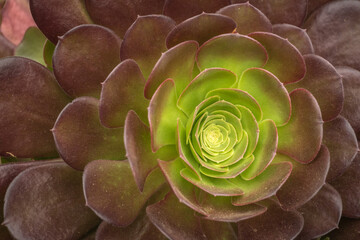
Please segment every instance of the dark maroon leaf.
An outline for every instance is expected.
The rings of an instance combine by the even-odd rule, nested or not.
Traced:
[[[38,158],[51,157],[56,157],[57,153],[52,135],[50,131],[59,113],[70,100],[59,87],[51,72],[40,64],[28,59],[17,57],[1,58],[0,65],[0,127],[1,131],[0,138],[0,154],[3,156],[15,156],[21,158],[34,157]]]
[[[315,196],[309,201],[298,209],[304,218],[304,226],[301,232],[298,236],[297,239],[305,240],[312,239],[319,237],[325,234],[338,227],[338,224],[340,220],[342,208],[342,204],[341,197],[337,191],[329,184],[325,184]]]
[[[205,1],[201,0],[166,0],[165,3],[163,13],[173,19],[178,23],[183,21],[191,17],[203,13],[201,12],[211,13],[215,12],[219,9],[225,6],[230,4],[230,0],[209,0]]]
[[[344,66],[349,66],[358,70],[360,70],[360,62],[359,58],[360,52],[359,44],[360,40],[360,28],[358,27],[358,23],[360,12],[360,1],[335,1],[325,5],[314,12],[306,22],[304,26],[306,29],[314,45],[315,53],[330,61],[333,65]]]
[[[311,199],[321,188],[325,183],[326,176],[329,168],[330,162],[330,155],[328,149],[324,146],[322,146],[316,158],[310,163],[306,164],[302,164],[295,161],[284,155],[276,155],[279,157],[277,159],[281,161],[290,161],[293,165],[293,169],[291,175],[277,193],[276,195],[280,202],[281,206],[285,209],[294,209],[299,207]]]
[[[267,32],[272,32],[272,26],[270,21],[261,11],[247,2],[243,4],[234,4],[223,8],[216,12],[218,13],[227,16],[231,17],[236,23],[237,27],[236,28],[236,32],[242,34],[248,34],[252,32],[258,32],[256,31]]]
[[[218,14],[213,14],[203,13],[201,14],[190,18],[179,24],[171,31],[167,37],[166,42],[167,47],[170,48],[184,41],[189,40],[193,40],[197,41],[200,45],[215,36],[226,33],[231,33],[236,27],[235,22],[229,17]]]
[[[58,37],[64,34],[72,28],[81,24],[92,23],[88,15],[82,2],[81,1],[65,0],[60,1],[56,0],[30,0],[30,6],[32,15],[37,25],[47,38],[51,40],[54,44],[58,41]]]
[[[266,212],[259,216],[242,221],[238,222],[238,229],[239,239],[249,239],[253,240],[272,239],[293,239],[301,230],[303,226],[304,221],[300,213],[296,211],[286,211],[281,208],[277,203],[271,200],[267,200],[264,204],[267,208]]]
[[[159,14],[162,13],[163,8],[165,0],[134,0],[130,1],[126,0],[109,1],[97,0],[85,0],[86,8],[90,16],[95,23],[105,26],[111,29],[117,33],[121,37],[123,37],[126,31],[139,15]]]
[[[307,71],[305,77],[298,82],[291,84],[287,84],[286,87],[289,92],[297,88],[304,88],[310,91],[316,99],[320,107],[321,111],[322,119],[325,121],[329,121],[333,119],[338,116],[342,109],[344,100],[343,86],[341,77],[334,67],[330,63],[324,59],[318,56],[313,54],[309,54],[304,56]]]
[[[359,91],[360,93],[360,72],[354,69],[347,67],[338,67],[337,70],[343,79],[344,95],[344,104],[343,109],[341,113],[349,122],[353,128],[359,141],[360,139],[360,96]]]
[[[138,17],[125,34],[121,49],[121,58],[122,60],[130,58],[135,60],[139,66],[146,80],[147,79],[153,68],[155,64],[162,54],[164,52],[167,50],[166,45],[166,38],[168,34],[175,26],[175,22],[168,17],[161,15],[150,15],[146,16]]]
[[[314,53],[314,49],[311,41],[305,29],[302,29],[293,25],[289,24],[277,24],[273,26],[273,32],[278,35],[289,40],[303,55],[306,54],[310,54]]]
[[[342,215],[346,217],[355,218],[360,218],[360,184],[359,186],[360,176],[359,174],[360,170],[360,154],[358,154],[348,169],[341,176],[330,182],[331,185],[340,193],[343,203],[343,208]]]
[[[166,240],[167,238],[150,222],[149,218],[145,215],[140,215],[130,226],[122,228],[121,227],[117,227],[108,223],[103,221],[98,228],[96,234],[96,240],[120,240],[118,239],[125,240]]]
[[[302,163],[309,163],[315,158],[318,153],[321,146],[323,131],[323,122],[319,105],[313,95],[305,89],[296,89],[290,93],[292,111],[290,119],[288,123],[278,128],[278,132],[279,138],[277,152],[287,155]]]
[[[179,202],[175,194],[171,192],[165,198],[165,199],[155,204],[148,206],[146,210],[148,216],[152,223],[156,226],[169,238],[175,240],[190,239],[194,239],[205,240],[206,238],[205,234],[202,231],[200,223],[200,219],[195,216],[195,212],[184,204]]]
[[[57,148],[63,159],[72,167],[79,170],[82,170],[86,164],[93,160],[101,159],[116,160],[120,160],[125,158],[125,154],[123,134],[123,128],[118,128],[112,129],[106,128],[100,123],[98,105],[99,103],[97,99],[89,97],[76,98],[72,103],[71,103],[66,106],[59,116],[52,131],[54,136]]]
[[[99,223],[99,220],[93,212],[85,206],[85,202],[82,189],[82,173],[74,170],[63,163],[54,163],[35,167],[26,170],[17,176],[9,187],[6,193],[4,211],[5,224],[16,239],[38,240],[59,239],[77,239],[84,235]]]
[[[323,143],[328,147],[330,154],[330,167],[329,172],[327,176],[327,181],[330,181],[341,175],[349,166],[352,162],[359,150],[357,141],[355,133],[353,129],[347,120],[343,116],[338,116],[337,118],[331,121],[324,124],[324,132]]]
[[[249,1],[250,3],[262,11],[270,20],[273,24],[282,23],[287,23],[298,26],[301,25],[305,17],[307,8],[307,0],[285,0],[287,1],[269,0],[266,1],[262,0],[231,0],[231,3],[244,3]]]
[[[328,236],[332,240],[342,240],[346,239],[351,240],[355,240],[360,239],[360,220],[356,219],[342,218],[339,225],[339,228],[331,232]]]
[[[231,223],[213,221],[204,219],[201,220],[201,225],[202,229],[208,240],[221,240],[219,239],[228,240],[235,240],[237,239],[236,234],[233,228]]]
[[[126,155],[129,160],[130,165],[138,188],[142,191],[147,177],[153,169],[154,170],[157,166],[157,160],[158,156],[152,152],[151,146],[151,142],[150,129],[145,125],[141,121],[134,111],[130,111],[127,116],[125,124],[124,135],[125,143]]]
[[[83,178],[84,192],[87,205],[101,218],[111,224],[122,227],[128,226],[135,221],[145,203],[164,183],[164,178],[159,169],[154,170],[149,176],[145,184],[143,192],[140,192],[136,184],[128,161],[97,160],[88,164],[85,168]]]
[[[14,179],[17,176],[23,171],[27,169],[32,167],[37,166],[44,164],[50,164],[55,163],[60,161],[30,161],[28,162],[21,162],[17,163],[1,164],[0,167],[0,222],[4,222],[3,213],[4,199],[6,191],[10,184]],[[4,225],[0,226],[0,239],[9,240],[7,239],[12,239],[10,234],[8,230]]]
[[[53,65],[54,73],[59,83],[66,92],[72,97],[87,96],[99,97],[101,89],[101,82],[105,81],[107,76],[120,61],[120,40],[111,30],[101,26],[88,24],[79,26],[68,31],[64,36],[60,37],[53,56]]]
[[[134,60],[129,59],[122,62],[112,71],[103,84],[101,93],[99,110],[100,120],[103,125],[111,128],[124,126],[125,118],[129,110],[134,110],[144,122],[147,122],[147,112],[148,100],[144,98],[144,93],[143,89],[145,84],[145,80],[137,64]]]

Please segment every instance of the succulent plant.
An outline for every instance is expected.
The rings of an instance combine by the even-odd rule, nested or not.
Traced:
[[[324,237],[332,239],[359,239],[360,215],[360,162],[358,141],[360,136],[360,60],[359,55],[360,37],[360,3],[356,1],[285,1],[201,0],[81,1],[29,0],[34,21],[47,39],[33,29],[26,34],[20,52],[34,60],[22,57],[8,57],[0,59],[0,156],[0,202],[3,206],[3,225],[0,229],[0,236],[4,239],[187,239],[311,239]],[[43,59],[39,58],[38,46],[43,46]]]

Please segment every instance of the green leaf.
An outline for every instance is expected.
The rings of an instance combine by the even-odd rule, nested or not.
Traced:
[[[45,62],[43,58],[43,49],[46,39],[46,38],[43,34],[38,28],[34,27],[30,27],[26,32],[22,41],[17,47],[15,50],[15,56],[19,56],[28,58],[40,63],[41,64],[45,66],[46,66]]]
[[[179,108],[183,110],[188,116],[194,111],[195,107],[199,104],[204,100],[207,93],[212,90],[219,88],[228,88],[232,86],[236,81],[236,75],[232,72],[226,69],[216,68],[210,68],[212,69],[207,69],[203,71],[193,80],[191,82],[185,89],[181,94],[178,100],[178,104]]]
[[[241,175],[244,179],[249,180],[254,178],[263,172],[271,162],[275,156],[276,153],[278,140],[277,129],[274,122],[271,120],[263,120],[259,125],[259,140],[257,144],[256,148],[253,154],[254,154],[255,160]]]
[[[197,55],[197,63],[200,69],[201,70],[218,67],[219,68],[229,69],[231,71],[240,76],[245,69],[253,67],[260,67],[264,66],[268,57],[265,48],[257,41],[245,35],[236,34],[230,33],[232,34],[224,34],[213,38],[202,45],[199,49]]]
[[[285,123],[289,120],[291,108],[290,103],[290,98],[288,93],[282,83],[278,80],[276,76],[264,69],[256,68],[252,68],[245,71],[244,72],[239,82],[239,89],[243,90],[250,94],[258,102],[263,113],[263,119],[272,119],[277,125],[281,125]]]
[[[176,128],[178,119],[186,123],[185,117],[183,112],[177,108],[176,101],[176,93],[175,84],[172,79],[168,79],[162,83],[155,93],[150,102],[149,109],[149,118],[150,126],[152,137],[152,147],[153,151],[157,151],[160,147],[171,144],[176,144]]]

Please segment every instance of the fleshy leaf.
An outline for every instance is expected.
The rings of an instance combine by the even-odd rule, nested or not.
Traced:
[[[199,48],[196,59],[199,69],[202,70],[215,67],[228,69],[229,70],[240,76],[245,69],[252,67],[260,67],[264,66],[268,58],[265,48],[257,41],[247,36],[231,33],[233,34],[224,34],[213,38],[206,42]]]
[[[159,202],[149,206],[146,209],[147,214],[152,223],[158,227],[168,238],[176,240],[189,239],[193,239],[206,240],[206,237],[202,231],[200,223],[200,219],[196,217],[193,210],[180,202],[174,194],[170,192],[166,196],[163,200]]]
[[[226,179],[213,178],[202,175],[200,179],[192,170],[188,169],[190,168],[186,168],[180,171],[180,173],[182,177],[199,188],[215,196],[236,196],[241,195],[244,193],[240,187],[234,184]]]
[[[304,88],[308,90],[313,94],[317,101],[321,109],[322,117],[324,121],[328,121],[334,119],[341,112],[344,100],[343,87],[341,76],[337,72],[335,68],[326,60],[316,55],[310,54],[304,56],[307,71],[305,76],[302,80],[295,83],[286,85],[286,87],[289,92],[297,88]]]
[[[360,226],[360,220],[358,219],[356,219],[342,218],[339,225],[339,228],[331,232],[328,236],[332,240],[354,239],[358,239],[360,238],[360,234],[359,230]]]
[[[121,48],[121,59],[124,60],[129,58],[135,60],[139,66],[145,78],[147,78],[151,72],[155,64],[163,52],[167,50],[166,45],[166,38],[168,34],[175,26],[175,22],[171,19],[165,16],[159,15],[150,15],[146,16],[138,17],[132,25],[127,31],[124,37]]]
[[[248,34],[249,36],[255,39],[261,43],[265,47],[268,54],[269,58],[264,68],[268,70],[278,77],[279,80],[284,83],[290,83],[295,82],[301,80],[305,76],[306,68],[304,60],[299,50],[286,39],[280,37],[274,34],[270,33],[260,32]],[[286,71],[284,71],[284,63],[286,63]],[[281,49],[281,51],[278,50]]]
[[[245,35],[250,33],[259,31],[264,32],[272,32],[272,27],[271,23],[267,17],[258,9],[253,6],[247,2],[243,4],[234,4],[220,9],[217,13],[227,16],[231,17],[235,21],[237,26],[236,28],[236,32]]]
[[[323,145],[320,150],[317,156],[311,163],[307,164],[302,164],[290,158],[285,155],[277,154],[273,161],[274,163],[286,161],[292,163],[293,167],[292,173],[283,186],[279,190],[276,195],[280,202],[281,206],[285,209],[294,209],[299,207],[310,200],[321,188],[325,183],[326,176],[329,168],[330,162],[330,155],[328,149]]]
[[[299,208],[298,210],[304,218],[304,226],[301,232],[297,237],[297,239],[302,240],[314,239],[322,236],[334,229],[338,228],[338,224],[340,220],[342,208],[342,204],[341,197],[337,191],[329,184],[325,184],[315,196],[315,197]]]
[[[278,141],[277,129],[275,123],[271,120],[263,120],[259,125],[259,139],[255,150],[253,153],[255,160],[240,176],[246,180],[250,180],[262,173],[271,162],[275,156],[277,147]]]
[[[204,219],[202,219],[201,222],[201,228],[202,228],[205,235],[206,235],[206,239],[213,240],[219,239],[228,240],[236,240],[237,238],[234,230],[232,227],[231,223],[213,221]]]
[[[307,7],[307,0],[290,0],[284,1],[272,0],[268,0],[265,2],[262,0],[231,0],[231,3],[243,3],[248,2],[257,8],[267,16],[273,24],[282,23],[287,23],[298,26],[301,25],[306,15]]]
[[[157,166],[157,160],[158,156],[152,152],[151,145],[151,139],[150,130],[139,118],[134,111],[130,111],[127,116],[125,123],[124,134],[124,140],[126,152],[126,155],[129,160],[130,165],[137,185],[142,192],[147,177],[153,169],[154,170]]]
[[[313,12],[315,10],[323,5],[324,5],[328,2],[332,0],[308,0],[308,14]]]
[[[149,100],[153,95],[162,82],[169,78],[173,79],[175,83],[176,87],[176,91],[178,95],[179,95],[191,80],[194,66],[195,59],[195,55],[197,51],[198,47],[198,43],[195,41],[187,41],[182,43],[175,46],[164,53],[162,55],[156,64],[149,77],[146,83],[144,91],[145,97]]]
[[[171,144],[176,144],[176,133],[177,119],[184,119],[184,114],[177,108],[176,103],[176,91],[174,81],[169,79],[162,83],[155,93],[150,102],[149,109],[149,119],[151,132],[151,136],[152,140],[151,142],[153,152],[157,151],[160,147]]]
[[[43,58],[46,65],[51,71],[53,67],[52,62],[52,57],[55,49],[55,45],[50,41],[47,39],[43,47]]]
[[[260,68],[252,68],[245,71],[242,75],[240,79],[238,88],[245,91],[257,100],[263,113],[263,119],[272,119],[276,125],[282,125],[289,121],[291,109],[290,98],[288,92],[278,78],[270,72]]]
[[[6,191],[13,180],[22,172],[32,167],[34,167],[45,164],[53,164],[57,162],[61,162],[59,160],[51,161],[33,161],[14,163],[4,164],[3,159],[2,157],[2,163],[0,166],[0,221],[2,222],[4,221],[3,214],[4,199]],[[6,239],[12,240],[13,238],[11,237],[9,232],[6,226],[2,225],[1,227],[0,225],[0,239],[1,239],[8,240]]]
[[[360,140],[360,121],[359,123],[360,115],[360,93],[359,95],[360,87],[360,72],[354,69],[347,67],[338,67],[337,69],[338,73],[342,76],[343,81],[344,93],[344,105],[341,114],[343,116],[347,119],[353,128],[355,132],[358,139]]]
[[[160,161],[158,160],[159,165],[170,186],[171,186],[172,190],[179,200],[180,202],[185,204],[196,211],[200,213],[205,214],[205,212],[198,206],[196,196],[194,185],[193,185],[187,181],[182,177],[181,178],[180,172],[185,166],[182,159],[179,158],[170,162]]]
[[[1,58],[0,65],[0,127],[1,131],[0,138],[0,153],[2,156],[11,155],[21,158],[33,157],[34,158],[56,157],[57,153],[52,135],[50,131],[59,113],[66,105],[70,100],[59,87],[52,74],[43,66],[33,61],[23,58],[17,57]]]
[[[143,215],[138,217],[130,226],[123,228],[114,226],[104,221],[100,224],[96,232],[96,239],[103,240],[120,240],[118,239],[127,240],[146,240],[150,239],[163,240],[167,240],[167,238],[152,224],[147,216]]]
[[[87,14],[83,2],[70,0],[65,0],[61,1],[55,0],[30,0],[30,6],[31,12],[36,24],[48,39],[54,43],[58,42],[58,37],[64,34],[71,29],[79,25],[84,24],[91,23],[91,20]]]
[[[170,48],[184,41],[189,40],[193,40],[197,41],[200,45],[215,36],[226,33],[230,33],[236,28],[236,24],[231,18],[218,14],[214,14],[202,13],[202,14],[192,17],[179,24],[171,31],[167,37],[166,42],[167,47]]]
[[[323,142],[328,148],[331,156],[330,161],[331,162],[329,172],[327,176],[327,181],[330,181],[334,179],[344,173],[351,163],[358,152],[359,148],[355,133],[348,121],[342,116],[338,116],[337,118],[331,121],[324,124],[324,133]]]
[[[96,23],[107,27],[111,29],[117,33],[121,37],[123,37],[126,31],[139,15],[159,14],[162,13],[163,7],[165,0],[137,0],[133,1],[123,0],[112,1],[94,0],[85,0],[86,8],[92,20]]]
[[[173,19],[178,23],[183,21],[191,17],[205,12],[209,13],[214,12],[223,7],[229,4],[231,2],[228,0],[209,0],[205,1],[199,0],[166,0],[163,11],[164,15],[170,16]]]
[[[306,32],[306,30],[289,24],[277,24],[273,26],[273,32],[278,35],[284,38],[289,40],[303,55],[307,54],[311,54],[314,53],[314,49],[310,38]]]
[[[253,240],[272,239],[294,239],[302,229],[304,221],[301,215],[296,211],[286,211],[282,209],[279,205],[271,200],[267,200],[266,202],[262,203],[267,207],[267,211],[261,215],[253,218],[242,221],[238,223],[238,229],[239,239],[249,239]]]
[[[233,197],[232,204],[240,206],[256,202],[270,197],[274,195],[278,189],[282,186],[289,176],[292,170],[292,164],[289,162],[284,162],[280,163],[270,164],[260,175],[253,179],[249,181],[243,180],[242,178],[238,177],[230,181],[242,189],[244,192],[243,196]]]
[[[360,218],[360,204],[359,206],[360,198],[360,185],[358,184],[360,180],[359,174],[360,168],[360,153],[355,158],[350,166],[341,176],[330,182],[331,185],[340,193],[342,200],[343,204],[343,208],[342,215],[346,217],[356,218]]]
[[[240,105],[245,107],[251,111],[251,112],[255,117],[258,122],[262,119],[262,112],[260,107],[258,103],[255,98],[254,98],[246,92],[238,89],[216,89],[207,93],[206,98],[213,96],[218,96],[223,100],[230,102],[235,105]]]
[[[246,158],[241,158],[241,154],[240,157],[235,155],[238,150],[236,146],[234,149],[235,154],[229,159],[223,162],[221,165],[225,165],[221,170],[225,169],[224,170],[223,172],[219,172],[221,171],[214,169],[215,170],[211,170],[210,166],[209,168],[204,167],[200,167],[200,171],[205,175],[210,177],[219,178],[223,178],[230,179],[236,177],[240,174],[246,169],[247,169],[254,160],[254,156],[252,155]],[[244,137],[245,140],[248,137]],[[234,159],[234,155],[236,156]],[[241,152],[242,148],[240,151]]]
[[[198,199],[200,205],[206,213],[205,219],[224,222],[237,222],[263,214],[266,210],[266,207],[259,205],[254,204],[250,204],[245,206],[235,206],[231,204],[231,198],[227,197],[223,197],[221,196],[215,197],[211,195],[204,192],[200,192]]]
[[[146,183],[145,184],[143,192],[140,192],[134,180],[130,166],[128,161],[97,160],[88,164],[85,168],[83,178],[84,192],[87,205],[101,218],[107,222],[117,226],[124,227],[128,226],[135,220],[145,203],[163,184],[164,180],[160,170],[158,169],[151,172]]]
[[[186,135],[184,126],[182,125],[180,121],[178,121],[177,130],[177,145],[179,156],[200,178],[200,174],[198,172],[199,162],[201,163],[199,160],[202,160],[197,154],[194,149],[193,145],[190,141],[188,146],[186,140]],[[198,161],[196,161],[195,157],[197,157]],[[181,170],[180,168],[179,171]]]
[[[321,145],[323,133],[323,123],[319,106],[315,99],[310,92],[304,89],[297,89],[290,93],[292,108],[291,118],[287,124],[278,128],[279,141],[278,144],[278,152],[285,154],[302,163],[307,163],[312,161],[316,157]]]
[[[99,110],[100,120],[103,125],[109,127],[120,127],[124,126],[125,118],[129,110],[133,110],[140,116],[141,120],[147,123],[147,111],[146,107],[148,104],[148,100],[143,97],[143,88],[145,84],[145,80],[137,64],[134,60],[129,59],[122,62],[112,71],[103,84],[101,93]]]
[[[16,239],[27,239],[31,240],[44,239],[69,239],[73,238],[77,239],[84,235],[99,223],[99,220],[93,212],[85,206],[85,202],[82,189],[81,173],[71,168],[63,163],[53,163],[31,168],[23,172],[16,177],[8,189],[5,198],[4,214],[5,218],[5,224]]]
[[[15,50],[15,56],[19,56],[28,58],[38,62],[43,65],[45,65],[45,63],[43,59],[43,48],[46,38],[37,27],[30,27],[26,32],[22,41],[17,47]]]
[[[72,97],[87,96],[99,97],[101,89],[101,84],[113,69],[120,61],[120,41],[116,35],[110,30],[101,26],[95,25],[82,25],[72,29],[60,38],[53,55],[53,65],[54,73],[61,87]]]
[[[360,30],[358,27],[358,18],[360,14],[360,2],[356,1],[337,1],[328,4],[314,12],[307,20],[304,26],[306,28],[314,46],[315,53],[323,57],[329,61],[334,65],[341,66],[348,66],[360,70],[360,62],[358,57],[360,54],[360,49],[358,46],[360,39]]]
[[[123,133],[123,128],[109,129],[102,126],[99,120],[98,104],[98,100],[90,97],[84,97],[76,99],[65,107],[57,119],[53,129],[53,133],[58,151],[64,160],[72,167],[79,170],[82,170],[86,164],[93,160],[102,159],[115,160],[124,159],[125,155]]]
[[[253,204],[241,207],[236,207],[231,204],[231,198],[219,196],[215,197],[200,190],[200,196],[196,196],[199,189],[195,188],[192,184],[181,177],[180,170],[185,167],[180,158],[171,162],[159,161],[159,164],[165,176],[173,191],[180,201],[196,211],[200,213],[210,220],[229,222],[235,222],[262,214],[267,208]]]
[[[214,89],[221,88],[230,88],[236,81],[236,75],[232,72],[228,70],[219,68],[210,68],[212,69],[207,69],[203,71],[193,80],[191,82],[185,89],[181,94],[178,100],[177,104],[181,110],[189,116],[194,111],[195,107],[205,99],[206,94],[210,91]]]
[[[257,122],[255,117],[250,110],[245,107],[241,106],[238,105],[238,107],[241,112],[242,116],[242,120],[241,120],[243,128],[247,133],[248,137],[248,144],[245,155],[243,156],[247,157],[251,155],[254,151],[257,145],[259,137],[259,126]]]

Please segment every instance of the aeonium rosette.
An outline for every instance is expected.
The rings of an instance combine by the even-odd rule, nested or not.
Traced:
[[[235,222],[261,214],[267,209],[255,203],[273,196],[288,179],[293,169],[299,165],[303,168],[315,158],[320,148],[322,136],[322,117],[317,101],[309,91],[299,88],[289,93],[283,83],[293,83],[301,80],[305,74],[305,63],[299,51],[288,41],[271,33],[255,32],[247,36],[236,33],[219,35],[205,42],[199,47],[196,41],[185,41],[173,47],[163,54],[150,75],[145,88],[145,96],[151,96],[149,108],[149,118],[153,152],[164,146],[175,145],[180,157],[172,161],[159,161],[160,166],[175,194],[186,204],[209,219]],[[280,203],[289,208],[299,206],[310,198],[325,179],[328,164],[327,160],[323,160],[321,182],[302,193],[295,194],[297,182],[290,184],[293,190],[287,191],[286,186],[279,194]],[[328,153],[325,147],[318,157],[323,158]],[[277,53],[271,50],[282,48],[286,54]],[[208,205],[212,202],[219,202],[217,207]],[[297,199],[295,205],[291,202],[295,195]],[[230,213],[222,209],[230,208]],[[202,206],[201,201],[207,202]]]
[[[312,239],[323,236],[337,227],[341,216],[360,218],[358,179],[359,175],[358,139],[358,85],[359,67],[357,59],[348,46],[356,45],[356,38],[334,37],[334,32],[347,32],[343,25],[357,25],[360,5],[357,1],[336,1],[314,11],[320,4],[313,1],[265,1],[250,0],[249,4],[242,0],[178,0],[106,1],[86,0],[84,4],[69,0],[30,0],[30,7],[36,23],[46,37],[41,61],[47,68],[31,60],[19,57],[0,59],[0,155],[10,157],[12,161],[43,160],[0,165],[0,174],[5,180],[0,182],[0,199],[4,198],[4,226],[0,228],[0,235],[8,230],[16,239],[87,239],[96,235],[96,239],[270,239]],[[347,219],[339,230],[332,233],[354,235],[360,221]],[[334,67],[328,60],[335,64],[353,67]],[[307,9],[315,14],[307,17]],[[60,156],[58,160],[48,160]]]

